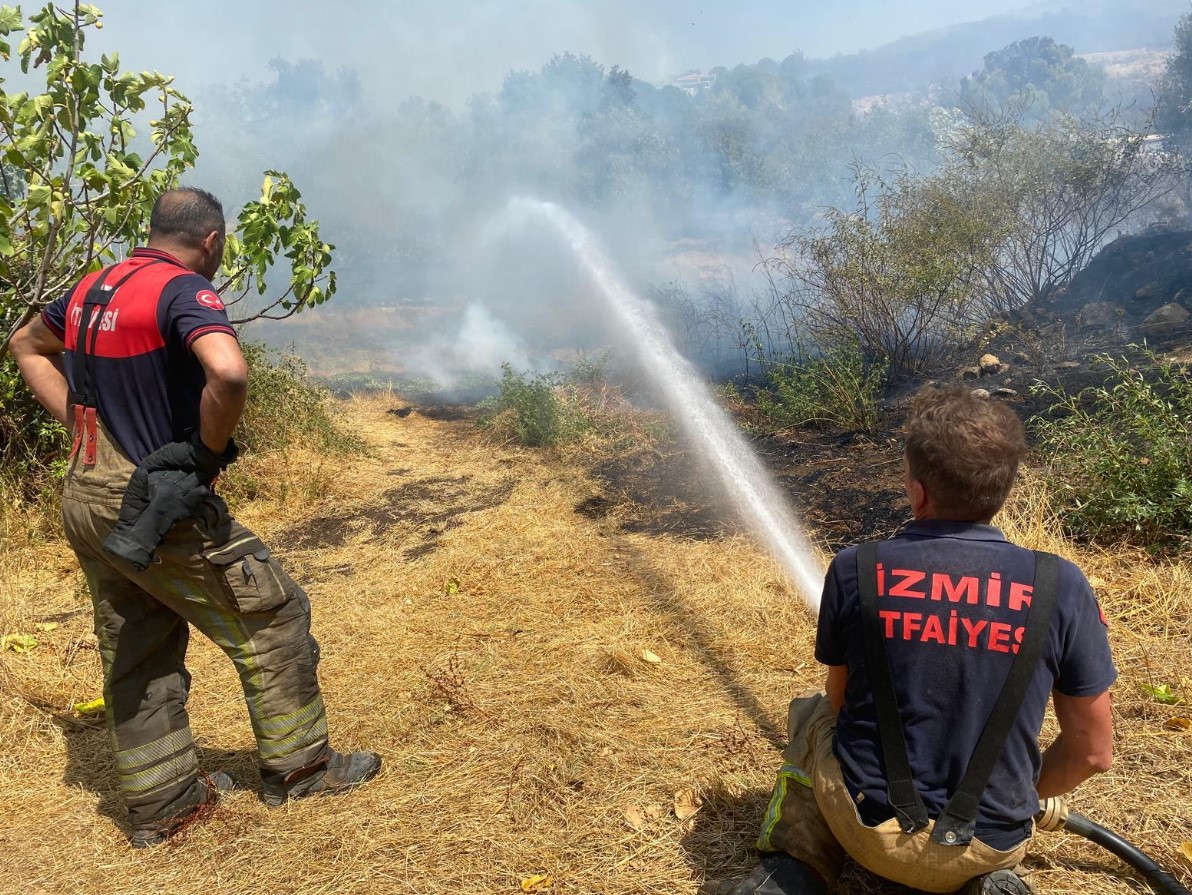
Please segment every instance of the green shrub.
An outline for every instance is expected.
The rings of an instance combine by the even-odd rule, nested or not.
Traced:
[[[283,450],[293,444],[329,452],[342,452],[361,448],[361,441],[335,426],[330,415],[331,399],[329,391],[311,381],[306,364],[294,354],[271,352],[263,343],[245,342],[241,347],[249,367],[249,392],[244,414],[234,436],[246,452],[262,452]]]
[[[304,363],[296,356],[283,354],[274,359],[263,344],[247,342],[241,346],[250,369],[248,398],[243,418],[235,434],[246,458],[256,454],[282,451],[295,444],[333,453],[361,449],[360,440],[336,428],[330,415],[330,393],[310,382]],[[8,507],[45,499],[57,492],[69,452],[69,434],[40,407],[19,376],[15,363],[9,358],[0,367],[0,483],[0,497]],[[237,463],[221,481],[234,497],[239,493],[256,493],[256,489],[243,487],[251,475]]]
[[[550,446],[574,439],[587,429],[587,420],[582,410],[573,386],[564,383],[563,377],[555,373],[516,373],[508,363],[503,364],[498,395],[486,402],[486,411],[482,419],[482,425],[506,433],[526,446]]]
[[[595,389],[604,387],[608,382],[608,374],[607,370],[611,357],[611,351],[604,351],[597,355],[589,355],[581,353],[572,364],[567,374],[567,381],[577,387]]]
[[[55,489],[64,469],[69,446],[68,432],[40,406],[22,380],[15,362],[9,355],[0,365],[0,495],[6,503],[18,503],[39,499]]]
[[[758,392],[758,409],[764,419],[774,428],[805,425],[843,428],[865,432],[874,431],[880,420],[879,402],[886,379],[886,366],[879,364],[867,364],[857,347],[828,349],[814,358],[771,365],[767,372],[767,388]]]
[[[1055,414],[1031,420],[1046,450],[1056,508],[1073,535],[1114,542],[1128,540],[1159,549],[1192,537],[1192,370],[1158,358],[1144,350],[1141,365],[1107,355],[1096,357],[1095,366],[1109,374],[1107,384],[1069,395],[1040,382],[1032,391],[1056,399]]]

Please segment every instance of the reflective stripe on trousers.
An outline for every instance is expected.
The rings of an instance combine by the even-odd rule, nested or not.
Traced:
[[[224,541],[233,546],[231,562],[222,554],[218,564],[208,556],[228,553],[192,520],[178,524],[157,552],[158,562],[142,572],[105,552],[101,545],[116,521],[122,495],[133,466],[100,425],[95,463],[85,467],[76,453],[67,472],[63,500],[64,529],[88,580],[104,671],[107,720],[121,790],[134,826],[168,818],[198,800],[198,764],[185,705],[190,679],[184,663],[190,624],[221,647],[233,662],[239,674],[264,771],[286,773],[319,760],[327,751],[327,725],[315,669],[317,648],[310,636],[310,604],[306,595],[248,529],[232,521]],[[235,542],[255,548],[251,555],[235,556]]]

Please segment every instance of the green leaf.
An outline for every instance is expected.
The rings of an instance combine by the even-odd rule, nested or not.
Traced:
[[[103,714],[106,710],[104,696],[92,700],[74,704],[73,708],[76,713],[83,716],[89,716]]]
[[[14,31],[21,30],[23,26],[22,16],[19,7],[7,6],[0,6],[0,34],[6,35]]]
[[[1169,705],[1181,704],[1183,701],[1181,697],[1174,692],[1172,687],[1168,684],[1150,685],[1142,684],[1143,690],[1149,694],[1156,702]]]
[[[17,633],[3,636],[0,640],[0,649],[7,650],[22,654],[30,652],[38,646],[38,640],[33,635]]]
[[[51,197],[51,190],[49,186],[41,185],[37,185],[28,187],[27,198],[27,202],[31,208],[40,208],[48,205]]]

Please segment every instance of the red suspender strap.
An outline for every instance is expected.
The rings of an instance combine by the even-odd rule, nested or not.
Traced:
[[[118,265],[105,268],[84,295],[72,362],[73,398],[75,402],[75,440],[72,457],[82,441],[84,466],[92,466],[96,463],[98,397],[94,382],[92,366],[99,334],[101,316],[119,288],[135,274],[155,264],[164,263],[161,259],[155,259],[140,267],[133,268],[111,287],[105,285],[106,279]]]
[[[84,426],[83,421],[83,405],[75,403],[70,406],[72,421],[72,428],[73,440],[70,455],[71,460],[77,454],[82,443]]]
[[[83,412],[84,430],[84,466],[94,466],[96,462],[97,432],[97,424],[96,407],[86,407]]]

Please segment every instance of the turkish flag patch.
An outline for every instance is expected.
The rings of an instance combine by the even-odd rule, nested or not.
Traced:
[[[215,292],[208,290],[202,290],[197,293],[196,298],[197,302],[205,307],[215,310],[224,310],[225,306],[220,298]]]

